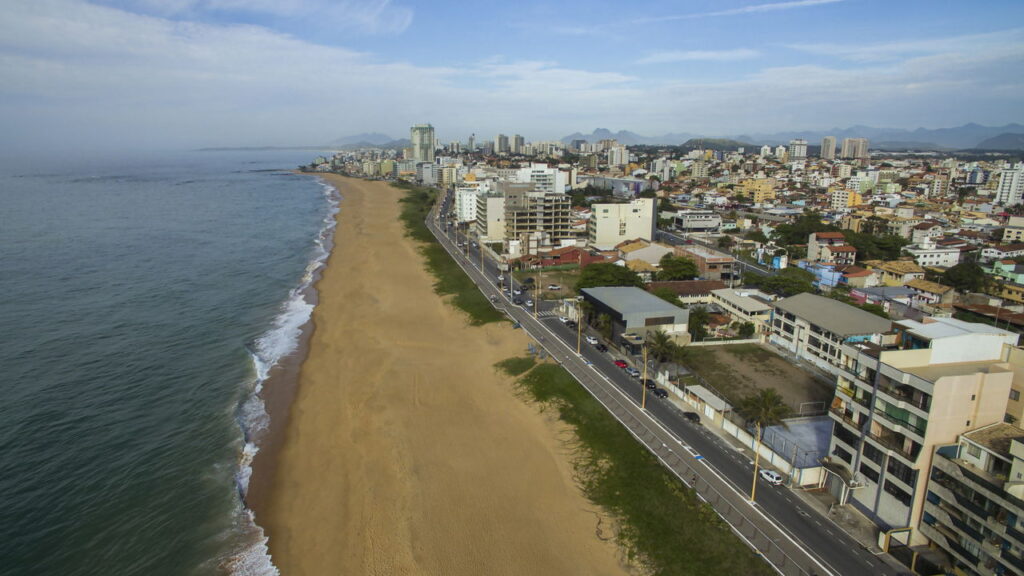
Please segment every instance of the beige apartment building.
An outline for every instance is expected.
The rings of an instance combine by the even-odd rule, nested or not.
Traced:
[[[1020,405],[1012,406],[1009,398],[1020,393],[1014,365],[1020,361],[1014,352],[1019,335],[982,324],[974,324],[948,318],[928,318],[921,322],[906,320],[894,322],[891,331],[868,339],[844,341],[829,369],[838,378],[830,415],[835,421],[826,468],[829,472],[824,486],[843,504],[851,504],[874,520],[882,529],[910,529],[910,544],[926,543],[928,537],[919,530],[926,494],[925,486],[935,447],[956,441],[960,434],[1010,418],[1020,418]]]
[[[653,240],[656,222],[656,207],[654,198],[637,198],[627,203],[611,204],[594,204],[591,209],[591,215],[587,225],[588,239],[589,244],[599,250],[609,250],[625,241],[634,239]]]

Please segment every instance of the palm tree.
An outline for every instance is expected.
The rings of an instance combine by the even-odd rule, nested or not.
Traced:
[[[658,330],[648,334],[646,343],[650,353],[658,363],[660,369],[661,364],[672,358],[675,353],[676,344],[670,336],[662,330]]]
[[[754,423],[756,441],[754,471],[750,501],[755,500],[761,442],[764,428],[774,425],[785,424],[782,420],[790,414],[791,410],[789,406],[785,404],[780,394],[773,388],[761,389],[755,394],[743,398],[739,403],[737,410],[748,422]]]

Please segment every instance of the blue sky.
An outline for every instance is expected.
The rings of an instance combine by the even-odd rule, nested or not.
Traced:
[[[686,131],[709,136],[866,125],[911,128],[956,126],[971,121],[994,126],[1024,120],[1024,1],[866,0],[759,0],[499,2],[284,0],[8,0],[0,30],[0,149],[86,146],[95,148],[318,144],[353,133],[376,131],[402,138],[412,123],[433,122],[441,139],[490,138],[498,132],[523,134],[529,140],[551,139],[600,127],[651,135]]]

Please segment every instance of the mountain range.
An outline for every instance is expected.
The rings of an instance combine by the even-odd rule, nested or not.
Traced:
[[[970,123],[958,127],[934,129],[920,128],[913,130],[874,127],[858,125],[847,128],[834,128],[830,130],[792,131],[769,133],[755,133],[723,136],[691,133],[671,133],[660,136],[649,137],[623,130],[615,132],[600,127],[590,134],[574,133],[562,138],[562,142],[567,144],[574,140],[583,140],[594,142],[604,139],[614,139],[623,145],[680,145],[690,140],[702,138],[725,138],[753,146],[786,144],[793,139],[802,138],[812,145],[818,145],[825,136],[835,136],[839,145],[843,138],[869,138],[871,148],[901,150],[909,149],[930,150],[968,149],[1020,150],[1024,148],[1024,125],[1014,123],[996,127],[983,126],[975,123]]]
[[[713,139],[735,141],[737,146],[754,146],[787,144],[790,140],[800,138],[807,140],[811,146],[817,146],[825,136],[835,136],[838,146],[844,138],[869,138],[871,149],[890,150],[1024,150],[1024,125],[1013,123],[995,127],[970,123],[957,127],[933,129],[919,128],[912,130],[874,127],[858,125],[847,128],[834,128],[830,130],[789,131],[769,133],[754,133],[725,136],[693,133],[670,133],[659,136],[644,136],[625,130],[614,132],[605,128],[599,128],[588,134],[576,132],[559,139],[567,145],[575,140],[594,142],[611,138],[624,145],[692,145],[696,142]],[[326,144],[325,148],[403,148],[412,145],[408,139],[394,139],[382,133],[362,133],[337,139]]]

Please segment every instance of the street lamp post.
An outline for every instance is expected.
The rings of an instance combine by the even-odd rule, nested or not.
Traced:
[[[581,303],[577,300],[576,302],[577,316],[576,320],[577,324],[577,355],[581,355],[582,328],[583,319],[582,318],[582,310]]]
[[[647,336],[645,333],[643,347],[643,369],[641,385],[642,383],[642,396],[641,409],[644,410],[646,403],[647,377],[648,373],[647,366]]]
[[[761,424],[759,421],[755,421],[755,429],[757,437],[757,441],[755,445],[755,453],[754,470],[751,490],[750,501],[755,502],[758,473],[760,452]]]

